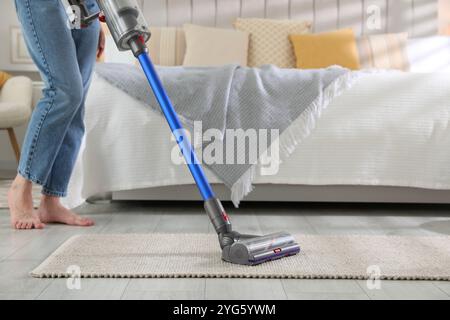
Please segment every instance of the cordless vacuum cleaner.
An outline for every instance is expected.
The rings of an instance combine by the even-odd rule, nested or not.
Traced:
[[[222,259],[231,263],[245,265],[256,265],[264,262],[281,258],[299,253],[300,248],[291,235],[283,232],[262,236],[244,235],[232,230],[231,222],[220,201],[214,193],[199,162],[188,138],[167,94],[149,57],[146,42],[150,39],[151,33],[136,0],[97,0],[101,12],[90,14],[84,0],[68,0],[69,4],[76,7],[80,13],[77,18],[81,25],[88,25],[99,16],[101,21],[106,22],[119,50],[124,51],[131,50],[140,63],[155,96],[185,158],[189,168],[204,201],[204,207],[217,233],[222,253]]]

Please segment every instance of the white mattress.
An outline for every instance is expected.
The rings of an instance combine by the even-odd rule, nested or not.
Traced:
[[[352,88],[333,101],[322,115],[310,137],[300,144],[288,160],[282,164],[276,176],[258,176],[254,184],[347,185],[393,186],[450,190],[450,74],[414,74],[395,72],[364,75]],[[87,198],[98,193],[161,186],[192,184],[192,179],[186,167],[173,164],[170,156],[175,145],[171,138],[170,131],[162,117],[99,77],[94,77],[86,108],[86,137],[75,168],[66,204],[72,207],[79,205]],[[220,182],[207,170],[211,183]]]

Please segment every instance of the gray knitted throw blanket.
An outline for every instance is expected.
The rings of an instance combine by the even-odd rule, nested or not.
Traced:
[[[170,98],[184,126],[190,133],[197,153],[202,161],[224,184],[230,188],[232,201],[237,206],[242,199],[253,190],[252,181],[257,174],[276,174],[278,166],[284,158],[288,157],[299,143],[309,135],[321,113],[331,100],[351,86],[357,73],[338,67],[313,70],[282,69],[272,66],[264,66],[260,68],[249,68],[230,65],[221,67],[199,68],[169,67],[157,67],[157,71]],[[161,112],[144,74],[140,68],[128,65],[107,63],[98,65],[95,72],[110,83],[156,111]]]

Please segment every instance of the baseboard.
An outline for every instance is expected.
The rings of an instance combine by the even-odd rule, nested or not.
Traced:
[[[258,184],[255,189],[249,196],[245,198],[245,201],[297,202],[333,202],[366,203],[416,203],[439,204],[450,204],[450,190],[434,190],[414,188],[378,186],[322,186],[294,185]],[[167,201],[188,200],[200,200],[197,189],[194,185],[181,185],[177,186],[162,187],[143,189],[113,192],[113,200],[163,200]],[[216,184],[214,190],[218,197],[223,200],[229,200],[229,191],[224,185]]]

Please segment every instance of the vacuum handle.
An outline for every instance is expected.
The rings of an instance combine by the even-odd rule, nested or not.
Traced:
[[[194,179],[204,201],[206,211],[219,237],[221,245],[223,245],[222,239],[225,239],[224,235],[232,232],[232,226],[227,214],[220,201],[215,195],[198,160],[194,150],[179,119],[165,90],[147,52],[139,49],[139,40],[137,39],[134,44],[130,43],[131,47],[136,49],[132,51],[141,54],[136,54],[139,61],[148,80],[154,94],[168,123],[185,158],[189,169]]]
[[[219,200],[215,195],[211,187],[201,166],[184,128],[164,88],[152,62],[148,54],[148,50],[146,44],[151,35],[146,22],[136,0],[97,0],[98,5],[102,10],[107,24],[112,34],[118,49],[123,51],[131,50],[140,63],[156,99],[158,102],[171,130],[174,135],[202,197],[205,202],[205,208],[216,231],[219,235],[219,239],[228,239],[224,235],[230,233],[232,230],[231,224],[225,211]]]
[[[153,92],[169,125],[172,132],[175,136],[178,144],[187,163],[190,171],[204,200],[206,201],[215,198],[215,195],[210,184],[209,183],[192,146],[167,94],[166,93],[164,88],[151,60],[147,52],[144,52],[137,56],[140,63],[149,82]]]

